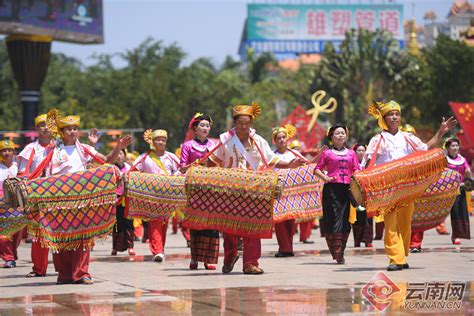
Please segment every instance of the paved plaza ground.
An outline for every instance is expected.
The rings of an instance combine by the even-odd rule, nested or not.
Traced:
[[[91,254],[90,271],[95,281],[94,285],[56,285],[56,275],[51,260],[46,278],[24,278],[31,269],[29,244],[21,244],[16,269],[0,269],[0,315],[92,315],[131,314],[158,315],[180,314],[207,315],[233,315],[294,314],[301,315],[355,313],[378,313],[369,299],[360,293],[362,288],[380,271],[384,272],[400,291],[387,299],[376,292],[376,287],[371,288],[378,300],[375,304],[389,302],[386,312],[397,314],[410,312],[406,307],[407,295],[413,288],[413,283],[438,282],[437,289],[447,291],[452,284],[463,284],[460,305],[436,305],[444,309],[433,310],[429,313],[450,312],[462,314],[474,314],[474,240],[463,240],[460,246],[453,246],[449,235],[439,236],[434,229],[426,232],[422,252],[408,256],[409,270],[386,272],[387,261],[381,240],[374,241],[375,248],[353,248],[353,240],[351,235],[346,252],[346,265],[336,265],[331,258],[324,240],[319,235],[319,230],[313,230],[314,244],[302,244],[294,237],[296,258],[274,258],[277,247],[276,237],[262,241],[262,257],[259,264],[266,272],[262,275],[243,275],[241,257],[230,275],[224,275],[220,272],[222,265],[222,254],[219,260],[218,271],[206,271],[201,264],[198,270],[189,270],[189,252],[182,234],[172,235],[169,229],[166,249],[167,253],[166,262],[154,263],[146,244],[137,241],[135,249],[138,255],[131,257],[124,252],[115,257],[110,256],[111,239],[96,246]],[[421,284],[422,290],[425,295],[431,285]],[[471,216],[471,231],[474,231],[474,218]]]

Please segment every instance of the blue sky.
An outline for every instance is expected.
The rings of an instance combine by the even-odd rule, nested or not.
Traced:
[[[246,15],[246,4],[253,1],[235,0],[167,0],[104,0],[105,43],[100,45],[83,45],[53,42],[53,52],[60,52],[78,59],[86,65],[94,64],[93,54],[110,54],[119,53],[135,48],[148,37],[164,41],[165,44],[176,43],[187,53],[187,63],[201,57],[210,57],[216,64],[220,65],[228,54],[238,59],[237,51]],[[413,11],[417,23],[423,24],[423,16],[426,11],[431,10],[435,11],[438,16],[438,20],[444,20],[453,2],[449,0],[436,0],[432,1],[422,0],[412,1],[398,0],[392,2],[404,4],[404,18],[410,18]],[[309,0],[298,0],[291,3],[353,3],[388,3],[391,1],[329,0],[323,1]],[[258,2],[273,3],[279,3],[275,0],[260,1]],[[120,65],[119,59],[115,59],[116,64]],[[415,1],[414,11],[412,5]]]

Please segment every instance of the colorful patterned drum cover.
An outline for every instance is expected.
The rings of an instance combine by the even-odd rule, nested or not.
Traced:
[[[36,179],[27,181],[28,201],[28,208],[31,212],[30,219],[39,222],[39,233],[34,235],[40,235],[43,245],[54,250],[69,250],[81,248],[90,248],[93,244],[95,238],[104,238],[110,234],[115,223],[115,209],[118,174],[116,167],[109,165],[105,165],[98,168],[77,172]],[[31,225],[32,230],[38,229],[34,221]]]
[[[358,203],[366,208],[368,217],[376,216],[384,214],[414,201],[417,197],[421,196],[428,186],[436,180],[447,166],[447,161],[444,153],[440,148],[427,151],[418,151],[404,157],[382,165],[355,173],[351,180],[350,186],[352,195],[356,199]]]
[[[442,223],[450,213],[451,209],[456,198],[459,193],[459,189],[462,178],[458,172],[450,169],[446,169],[437,180],[428,187],[423,194],[423,195],[415,200],[415,208],[412,220],[412,231],[415,232],[428,230]]]
[[[41,231],[39,221],[40,223],[40,212],[37,210],[33,211],[30,211],[26,214],[28,222],[27,223],[27,233],[35,239],[37,239],[41,237]]]
[[[25,181],[28,195],[26,208],[45,210],[53,210],[89,207],[93,206],[116,203],[116,191],[120,173],[116,167],[111,165],[105,165],[100,167],[78,172],[62,174]]]
[[[131,172],[128,177],[128,182],[126,185],[126,198],[128,211],[127,218],[139,218],[145,220],[153,220],[158,219],[167,220],[175,213],[183,212],[186,205],[185,176],[173,176],[152,174],[135,172]]]
[[[303,222],[312,220],[322,215],[321,193],[323,182],[317,177],[313,173],[316,164],[309,164],[298,168],[284,169],[277,170],[282,181],[283,185],[282,193],[275,203],[273,215],[273,222],[278,223],[287,220],[294,219],[299,222]]]
[[[273,212],[275,199],[281,192],[281,185],[278,178],[278,173],[273,171],[258,172],[234,168],[209,168],[197,166],[192,166],[186,174],[186,190],[188,201],[185,213],[185,225],[193,229],[212,229],[236,235],[260,238],[272,238]]]
[[[5,237],[9,237],[15,233],[26,227],[28,221],[26,216],[21,208],[11,208],[4,202],[3,197],[0,197],[0,236]]]

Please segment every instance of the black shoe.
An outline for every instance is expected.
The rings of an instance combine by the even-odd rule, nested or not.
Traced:
[[[284,257],[293,257],[295,256],[294,253],[290,252],[277,252],[275,255],[275,257],[279,258]]]
[[[395,271],[402,270],[403,268],[403,264],[390,264],[387,268],[386,270],[389,271]]]
[[[228,273],[232,272],[233,269],[235,264],[239,258],[239,255],[238,255],[234,257],[231,263],[232,264],[228,266],[224,265],[223,264],[222,271],[224,274],[228,274]]]
[[[409,265],[410,264],[406,263],[402,265],[402,268],[405,269],[409,269]]]
[[[301,243],[305,244],[314,244],[314,241],[308,240],[306,240]]]
[[[412,253],[420,253],[421,252],[421,248],[410,248],[409,252]]]

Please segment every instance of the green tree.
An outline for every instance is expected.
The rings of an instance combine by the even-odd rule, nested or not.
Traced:
[[[414,60],[409,58],[407,53],[400,49],[398,42],[388,32],[380,30],[373,32],[362,29],[357,31],[353,30],[346,33],[346,37],[340,47],[340,52],[336,53],[330,47],[326,51],[321,66],[320,77],[315,79],[318,85],[327,89],[330,95],[338,98],[339,109],[337,113],[336,120],[348,123],[352,133],[358,140],[366,140],[372,135],[371,128],[375,124],[370,124],[367,109],[373,100],[396,99],[397,94],[403,89],[404,77],[416,72],[416,64]]]
[[[17,130],[21,128],[22,121],[21,116],[21,109],[22,107],[19,98],[17,86],[15,81],[13,75],[5,43],[4,41],[0,41],[0,115],[1,119],[0,124],[0,130]]]
[[[423,105],[423,122],[437,126],[442,116],[446,116],[450,114],[449,101],[466,102],[470,102],[474,101],[474,48],[466,45],[463,41],[452,40],[445,36],[439,36],[434,48],[425,50],[426,61],[428,74],[426,79],[428,84],[428,94]]]

